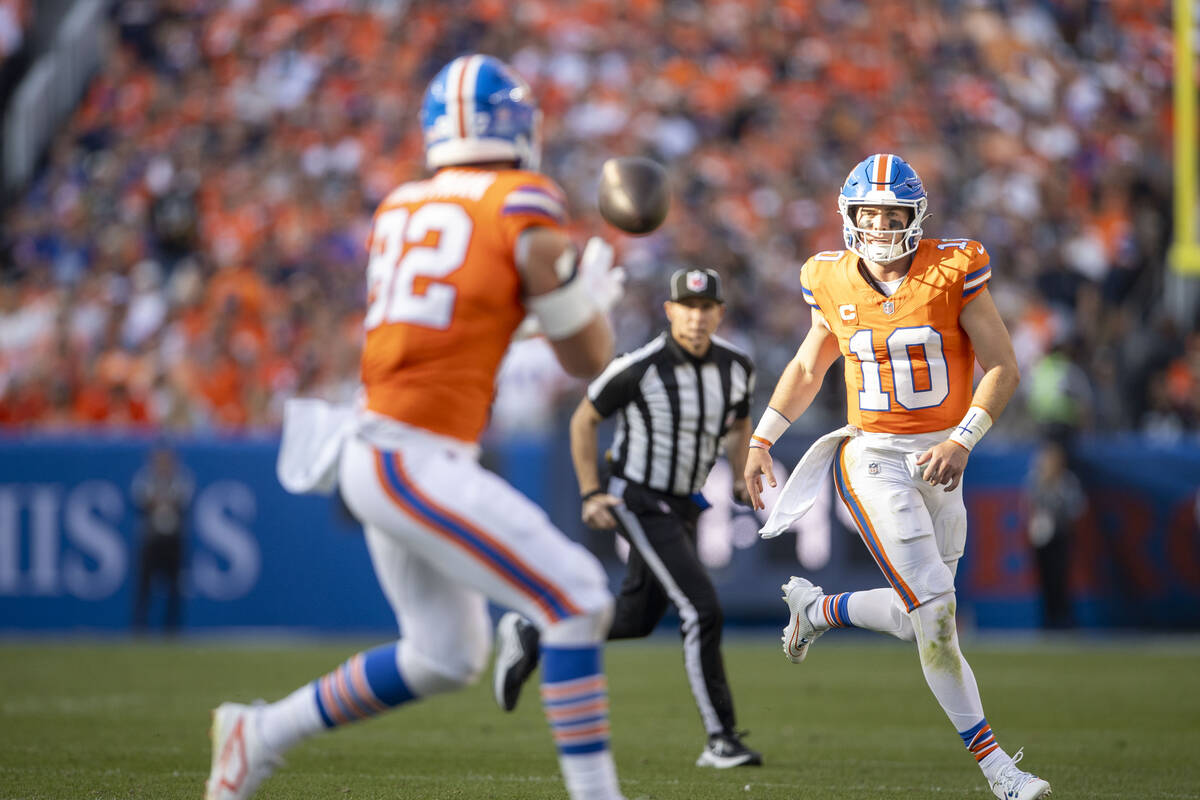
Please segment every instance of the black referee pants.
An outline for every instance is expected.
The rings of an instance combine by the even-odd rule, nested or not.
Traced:
[[[723,624],[723,615],[715,588],[697,552],[697,520],[701,510],[692,500],[650,490],[640,485],[626,483],[623,495],[625,504],[614,509],[622,533],[631,545],[627,571],[616,604],[609,640],[646,637],[662,619],[670,602],[679,612],[687,678],[708,735],[735,730],[734,708],[720,649]]]

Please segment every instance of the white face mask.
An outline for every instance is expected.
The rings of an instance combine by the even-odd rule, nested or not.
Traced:
[[[921,225],[927,213],[925,199],[916,204],[902,203],[882,203],[878,205],[896,205],[913,209],[913,217],[908,226],[902,230],[882,231],[859,227],[853,217],[857,203],[853,206],[846,202],[845,198],[839,198],[839,207],[844,223],[844,237],[847,248],[861,257],[877,264],[887,264],[897,260],[915,251],[923,232]]]
[[[860,255],[875,263],[887,264],[902,257],[913,250],[905,250],[903,243],[907,235],[903,232],[897,232],[889,237],[894,241],[889,242],[879,241],[862,241]]]

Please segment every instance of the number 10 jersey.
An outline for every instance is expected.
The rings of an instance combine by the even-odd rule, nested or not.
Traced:
[[[959,313],[986,288],[991,273],[987,251],[977,241],[923,239],[914,253],[909,273],[893,295],[884,297],[859,270],[859,257],[851,251],[828,251],[816,254],[805,263],[801,273],[803,296],[809,305],[818,310],[837,339],[845,361],[848,422],[863,431],[902,434],[942,431],[957,424],[969,408],[973,387],[974,349],[959,322]]]

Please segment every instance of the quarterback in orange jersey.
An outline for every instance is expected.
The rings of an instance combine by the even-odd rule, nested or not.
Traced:
[[[849,425],[818,439],[793,471],[761,531],[764,538],[778,535],[810,508],[832,464],[836,489],[890,586],[876,590],[828,594],[804,578],[794,577],[782,587],[790,615],[783,637],[784,654],[794,663],[803,662],[814,639],[833,627],[863,627],[917,643],[925,679],[998,799],[1033,800],[1050,794],[1049,783],[1017,767],[1022,751],[1010,756],[998,743],[985,716],[976,680],[957,643],[954,575],[967,538],[961,479],[969,454],[1014,393],[1020,379],[1010,338],[986,286],[992,274],[986,249],[977,241],[921,239],[928,199],[919,176],[901,157],[878,153],[860,162],[850,173],[839,195],[846,250],[816,253],[801,271],[802,290],[812,314],[812,327],[782,375],[752,439],[744,474],[755,508],[762,508],[762,479],[776,485],[769,448],[810,405],[833,361],[844,355]],[[971,387],[976,359],[984,370],[979,385]]]
[[[948,429],[961,420],[971,403],[975,355],[971,340],[958,320],[967,305],[985,296],[990,270],[986,250],[976,241],[922,239],[909,257],[911,265],[893,294],[885,294],[859,272],[859,256],[852,250],[820,253],[809,259],[801,273],[803,297],[819,315],[821,328],[832,334],[845,360],[848,422],[860,430],[883,433],[923,433]]]
[[[349,508],[363,524],[374,569],[401,628],[402,638],[352,656],[341,666],[274,703],[254,706],[226,702],[214,711],[212,767],[205,800],[245,800],[279,766],[282,753],[307,737],[443,692],[462,688],[480,678],[492,646],[488,599],[517,611],[538,626],[542,643],[542,696],[568,794],[574,800],[619,800],[620,793],[609,745],[608,699],[600,652],[614,609],[605,571],[591,554],[556,529],[542,510],[478,463],[477,440],[486,423],[501,358],[522,320],[545,336],[565,370],[583,378],[600,372],[612,357],[612,335],[604,312],[620,296],[619,269],[612,269],[612,248],[598,238],[590,241],[578,259],[564,228],[566,199],[554,182],[536,172],[540,117],[527,86],[509,66],[487,55],[457,57],[439,72],[426,91],[421,116],[430,178],[399,186],[379,206],[368,245],[366,338],[362,361],[365,409],[335,411],[308,400],[308,425],[285,419],[278,472],[289,491],[329,490],[335,479]]]

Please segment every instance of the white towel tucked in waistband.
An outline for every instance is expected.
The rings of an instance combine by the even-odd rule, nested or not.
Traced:
[[[812,506],[823,486],[838,445],[842,439],[856,435],[858,431],[855,427],[848,425],[821,437],[811,446],[793,470],[760,532],[761,538],[774,538],[782,533],[795,521],[804,516]]]
[[[357,419],[357,403],[334,405],[316,398],[293,398],[285,402],[282,436],[276,468],[279,481],[288,492],[295,494],[331,494],[336,487],[340,452],[345,439],[355,430]]]

